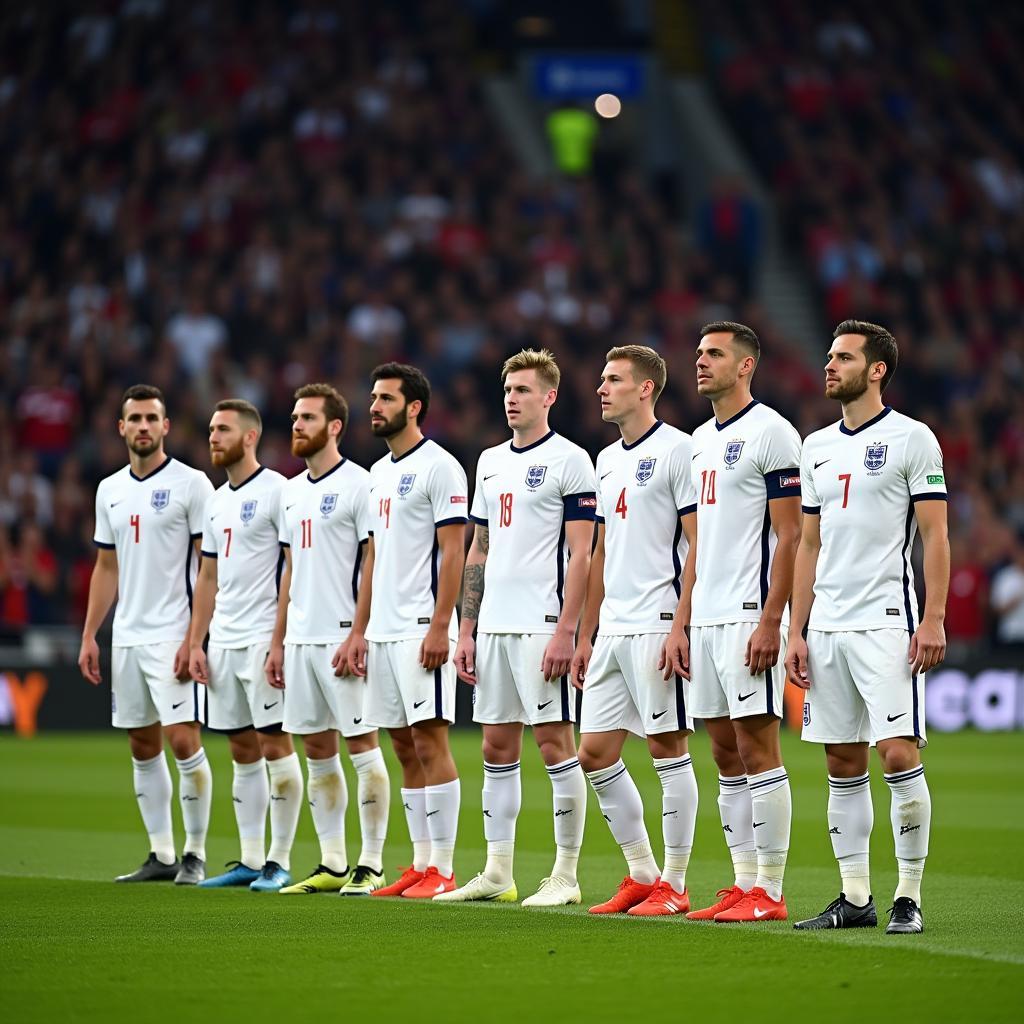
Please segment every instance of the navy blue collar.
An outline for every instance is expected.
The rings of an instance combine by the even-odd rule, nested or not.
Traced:
[[[526,452],[543,444],[555,435],[555,432],[552,428],[548,433],[538,440],[528,445],[522,447],[518,447],[512,442],[510,442],[510,450],[515,453],[521,453]]]
[[[892,411],[891,407],[886,406],[881,412],[874,417],[857,428],[852,430],[846,427],[844,422],[840,419],[839,426],[840,432],[849,436],[852,436],[857,434],[878,422]]]
[[[400,456],[396,457],[392,453],[391,458],[392,463],[396,463],[412,454],[425,444],[426,444],[429,438],[423,437],[420,442],[419,442]]]
[[[141,482],[147,481],[167,467],[173,460],[173,457],[168,456],[161,465],[144,476],[141,477],[135,474],[129,465],[129,470],[131,478],[136,481]]]
[[[331,475],[343,466],[346,460],[343,456],[340,461],[333,467],[324,473],[319,477],[313,478],[311,474],[307,472],[307,479],[310,483],[317,484]]]
[[[623,438],[622,443],[623,450],[630,450],[636,447],[649,438],[659,427],[663,425],[663,421],[657,420],[653,426],[643,435],[634,442],[628,445]]]
[[[263,472],[265,467],[259,466],[252,474],[238,485],[234,485],[229,482],[229,490],[236,491],[240,489],[250,482]]]
[[[721,423],[715,420],[716,429],[720,431],[735,422],[760,403],[752,398],[751,402],[740,411],[725,421]]]

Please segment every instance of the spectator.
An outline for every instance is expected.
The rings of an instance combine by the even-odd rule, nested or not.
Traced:
[[[992,585],[991,603],[996,617],[996,639],[1001,647],[1024,648],[1024,542],[1018,541],[1012,551],[1012,560],[995,574]]]

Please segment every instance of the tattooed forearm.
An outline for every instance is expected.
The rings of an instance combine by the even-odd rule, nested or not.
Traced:
[[[477,525],[475,531],[474,540],[477,547],[482,554],[487,555],[489,548],[489,527]]]
[[[484,588],[484,564],[476,564],[467,564],[464,573],[462,615],[464,619],[478,620]]]

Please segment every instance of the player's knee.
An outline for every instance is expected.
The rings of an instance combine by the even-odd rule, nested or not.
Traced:
[[[711,747],[711,753],[720,774],[726,777],[735,777],[746,773],[746,769],[737,749],[712,742]]]
[[[292,740],[288,734],[283,733],[274,735],[260,735],[260,744],[263,755],[269,761],[278,760],[291,755],[294,751]]]
[[[584,772],[598,771],[609,766],[615,762],[616,757],[611,756],[611,752],[593,744],[584,743],[580,745],[578,757]]]
[[[517,759],[516,748],[508,744],[484,738],[482,745],[482,752],[483,760],[489,764],[513,764]]]
[[[315,760],[324,760],[334,757],[338,752],[338,746],[336,735],[332,732],[311,735],[304,738],[306,756]]]
[[[259,741],[252,731],[229,736],[229,744],[233,761],[240,764],[252,764],[262,756],[262,752]]]
[[[893,774],[908,771],[916,767],[920,762],[919,752],[915,744],[909,741],[903,741],[893,744],[887,744],[884,749],[878,749],[885,774]]]
[[[200,738],[198,726],[194,727],[184,725],[167,728],[167,738],[172,751],[176,759],[185,760],[193,756],[198,750],[200,746]]]

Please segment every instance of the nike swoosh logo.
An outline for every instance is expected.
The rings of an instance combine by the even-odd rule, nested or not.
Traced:
[[[209,521],[213,521],[216,517],[217,519],[217,515],[216,513],[213,515],[209,516]]]
[[[766,823],[763,821],[759,823],[757,822],[753,822],[753,827],[756,828],[761,826]]]
[[[286,510],[289,510],[294,507],[298,503],[293,503],[290,505],[285,506]]]
[[[602,480],[606,478],[611,475],[615,471],[609,471],[601,476],[600,479]]]
[[[417,709],[425,703],[426,703],[426,699],[415,702],[414,701],[413,708]]]
[[[667,709],[657,713],[652,713],[652,720],[656,720],[663,716],[663,715],[667,713]]]
[[[265,703],[263,706],[264,710],[268,710],[274,707],[278,702],[276,701],[269,704]]]
[[[907,713],[902,713],[894,716],[892,715],[887,715],[887,722],[893,722],[905,716]]]
[[[760,919],[767,915],[767,914],[771,912],[767,910],[763,911],[759,908],[754,908],[754,915],[756,919]]]
[[[542,704],[537,704],[537,710],[540,711],[544,710],[548,706],[553,702],[550,700]]]
[[[672,810],[674,811],[663,812],[663,817],[675,815],[678,815],[678,810]]]
[[[112,508],[116,507],[117,505],[121,504],[124,499],[118,499],[120,500],[110,503],[109,507]]]
[[[702,452],[698,452],[691,457],[691,461],[695,460],[698,457],[702,454]]]
[[[739,695],[737,699],[741,702],[744,701],[755,694],[758,691],[753,691],[745,695]]]
[[[175,710],[183,705],[186,702],[183,700],[177,703],[172,703],[172,710]]]
[[[816,470],[817,469],[829,462],[833,460],[827,459],[815,463],[813,468]]]
[[[425,816],[429,818],[429,817],[439,813],[439,809],[436,809],[428,812],[427,811]]]
[[[357,718],[353,717],[353,723],[355,724],[359,724],[363,721],[361,717]]]
[[[482,477],[483,481],[486,481],[493,478],[499,474],[491,474],[487,476]]]

